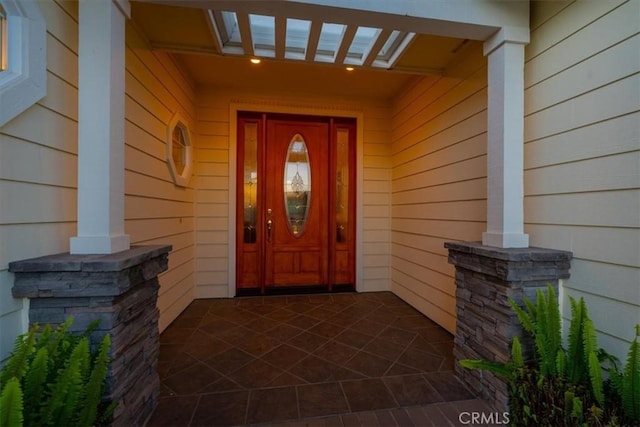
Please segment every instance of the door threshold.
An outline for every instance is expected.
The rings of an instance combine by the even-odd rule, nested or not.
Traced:
[[[245,288],[236,290],[236,297],[266,296],[281,295],[302,295],[328,293],[355,293],[355,286],[348,284],[344,284],[340,285],[333,285],[330,292],[327,285],[319,286],[296,286],[276,287],[266,288],[263,294],[259,288]]]

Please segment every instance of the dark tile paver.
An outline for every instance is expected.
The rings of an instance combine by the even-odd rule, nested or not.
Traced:
[[[443,399],[433,386],[427,381],[423,375],[418,374],[416,375],[409,375],[393,377],[387,377],[383,378],[384,383],[389,389],[400,406],[408,406],[421,405],[443,401]]]
[[[381,409],[392,408],[398,405],[381,379],[365,379],[364,380],[346,381],[342,382],[342,386],[348,401],[350,409],[355,412],[360,411]]]
[[[194,301],[162,335],[158,369],[161,381],[161,396],[158,407],[147,425],[198,426],[222,425],[315,426],[457,426],[461,411],[490,411],[482,401],[475,400],[453,373],[453,336],[389,292],[361,294],[338,294],[199,300]]]
[[[300,416],[304,418],[337,414],[348,412],[349,408],[341,388],[340,384],[336,382],[331,383],[313,384],[298,387],[298,393]]]
[[[210,384],[222,378],[221,374],[213,369],[202,363],[195,363],[189,367],[165,378],[163,382],[167,387],[177,394],[184,395],[197,393]]]
[[[199,394],[189,396],[177,396],[163,397],[159,399],[158,405],[152,417],[146,425],[149,427],[168,427],[180,425],[189,425],[193,414],[200,398]]]
[[[247,391],[234,391],[236,392],[206,394],[201,396],[199,403],[192,419],[191,426],[229,426],[245,424],[249,392]]]
[[[280,421],[299,418],[297,403],[297,399],[295,387],[285,387],[283,388],[275,388],[252,390],[250,394],[249,403],[247,414],[247,423],[251,424]]]
[[[446,401],[466,400],[474,398],[473,394],[465,387],[461,381],[457,378],[453,372],[448,371],[446,372],[438,372],[428,373],[424,375],[427,380],[438,392],[443,398]]]

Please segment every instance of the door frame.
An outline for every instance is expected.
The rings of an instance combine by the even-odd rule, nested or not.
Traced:
[[[362,187],[364,166],[363,165],[363,112],[355,110],[309,107],[299,105],[251,103],[231,103],[229,111],[229,150],[228,221],[228,297],[233,298],[236,294],[236,240],[237,214],[236,203],[237,181],[237,157],[238,153],[237,138],[237,120],[239,112],[274,113],[331,117],[342,117],[356,119],[356,202],[355,279],[355,291],[363,291],[363,255],[362,250],[363,228],[363,191]]]

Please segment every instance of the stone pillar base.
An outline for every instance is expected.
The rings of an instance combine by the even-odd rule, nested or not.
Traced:
[[[90,336],[93,349],[107,333],[112,338],[111,363],[107,379],[106,400],[119,402],[112,417],[114,426],[142,426],[153,412],[158,400],[160,384],[156,368],[159,351],[159,340],[157,299],[159,286],[157,275],[168,268],[168,256],[171,246],[145,246],[107,255],[71,255],[67,253],[14,262],[9,265],[10,271],[16,274],[12,295],[17,298],[30,298],[29,320],[31,324],[49,323],[55,326],[71,316],[75,319],[70,330],[81,332],[95,319],[101,319],[99,327]]]
[[[455,368],[457,375],[473,391],[500,412],[508,411],[508,386],[502,379],[486,371],[465,369],[457,364],[460,359],[484,359],[503,362],[510,360],[511,343],[514,336],[522,337],[523,333],[516,316],[508,302],[509,298],[521,304],[523,297],[535,300],[536,291],[550,284],[557,290],[560,279],[568,278],[572,253],[540,248],[500,248],[484,246],[480,243],[460,243],[446,242],[445,247],[449,249],[449,263],[455,265],[457,324],[454,346]],[[525,357],[531,349],[524,340]]]

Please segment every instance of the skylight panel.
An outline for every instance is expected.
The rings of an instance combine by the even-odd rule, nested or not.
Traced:
[[[356,33],[348,51],[347,56],[350,59],[354,60],[359,64],[361,64],[365,56],[382,30],[376,28],[364,27],[358,27]]]
[[[218,27],[220,27],[222,42],[224,46],[232,45],[233,46],[241,46],[241,37],[238,23],[236,14],[233,12],[222,11],[221,13],[222,21],[222,25]]]
[[[302,20],[290,18],[287,18],[285,57],[292,59],[304,59],[310,34],[311,22],[307,20]]]
[[[256,54],[263,56],[275,56],[275,18],[272,16],[250,14],[249,17],[250,20],[251,34]]]
[[[323,23],[318,44],[315,60],[321,62],[333,62],[337,50],[340,44],[342,36],[346,26],[341,24]]]
[[[407,33],[396,30],[394,30],[389,37],[377,56],[377,59],[387,62],[395,52],[400,45],[404,38],[406,37]]]

